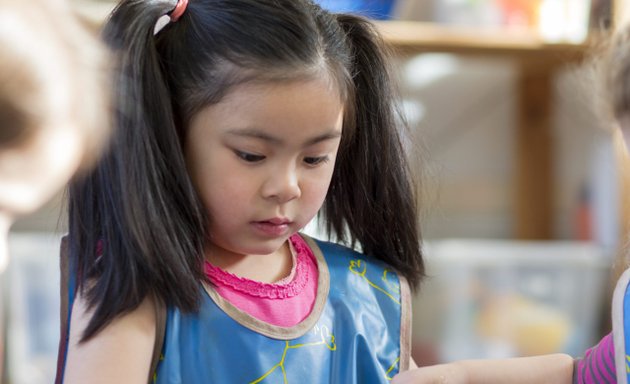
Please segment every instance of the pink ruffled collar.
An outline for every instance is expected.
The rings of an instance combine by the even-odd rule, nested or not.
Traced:
[[[205,263],[205,273],[212,283],[252,296],[257,297],[273,299],[283,299],[293,297],[299,294],[304,288],[309,278],[309,270],[307,267],[307,258],[312,256],[310,249],[302,238],[297,233],[289,238],[290,243],[293,256],[293,264],[291,274],[287,277],[275,283],[265,283],[237,276],[220,268],[213,265],[207,261]]]

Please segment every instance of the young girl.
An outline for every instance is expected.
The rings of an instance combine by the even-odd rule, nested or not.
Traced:
[[[557,355],[498,360],[469,360],[417,369],[400,374],[392,382],[398,384],[419,384],[442,383],[456,384],[475,383],[483,384],[502,383],[551,383],[600,384],[630,383],[630,268],[620,278],[614,292],[612,306],[612,332],[607,335],[595,346],[586,351],[583,357],[572,361],[567,355]],[[622,131],[627,149],[630,153],[630,24],[616,33],[604,58],[600,61],[605,79],[604,83],[614,119]]]
[[[114,80],[116,125],[112,146],[94,172],[75,181],[70,189],[68,246],[70,267],[67,299],[71,308],[68,337],[63,339],[58,381],[69,383],[217,383],[357,383],[386,382],[409,365],[409,286],[416,287],[423,273],[415,194],[404,152],[404,144],[385,52],[373,25],[357,16],[331,14],[308,0],[231,0],[151,1],[127,0],[117,5],[103,32],[117,59],[117,75]],[[350,248],[314,240],[297,232],[319,213],[329,233]]]

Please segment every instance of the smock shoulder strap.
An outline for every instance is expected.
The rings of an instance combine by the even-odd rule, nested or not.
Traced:
[[[55,384],[61,384],[63,380],[63,372],[64,370],[68,344],[69,330],[69,306],[70,297],[69,268],[69,244],[67,235],[62,237],[60,245],[60,337],[58,349],[57,367]]]
[[[167,316],[167,308],[164,302],[160,298],[154,297],[154,302],[156,321],[156,336],[151,362],[148,382],[152,384],[155,380],[155,377],[159,363],[162,357],[162,350],[164,342]]]

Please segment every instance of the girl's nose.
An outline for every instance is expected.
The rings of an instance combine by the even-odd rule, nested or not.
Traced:
[[[267,199],[273,199],[280,203],[285,203],[300,197],[301,195],[301,190],[299,184],[298,175],[295,169],[284,169],[273,173],[270,175],[263,186],[262,194]]]

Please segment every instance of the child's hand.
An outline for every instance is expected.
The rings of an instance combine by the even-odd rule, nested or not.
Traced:
[[[457,364],[439,364],[441,365],[430,366],[412,369],[401,373],[395,376],[391,383],[394,384],[468,384],[464,368]]]

